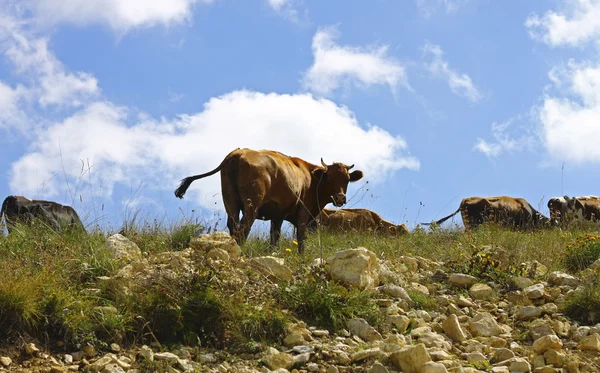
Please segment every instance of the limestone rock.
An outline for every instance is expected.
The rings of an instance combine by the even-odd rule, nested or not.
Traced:
[[[493,295],[494,291],[489,285],[481,283],[477,283],[473,285],[472,285],[469,290],[469,294],[475,299],[480,300],[487,300]]]
[[[332,279],[348,285],[357,286],[361,288],[371,288],[379,284],[379,271],[380,267],[379,262],[375,254],[363,247],[338,252],[332,257],[327,260],[329,267],[329,273]]]
[[[452,314],[446,318],[442,324],[443,330],[446,335],[455,342],[461,342],[467,339],[466,335],[461,326],[456,315]]]
[[[460,287],[469,288],[479,281],[476,277],[460,273],[454,273],[448,278],[448,282],[453,285],[459,286]]]
[[[357,318],[348,320],[348,328],[351,333],[357,336],[366,341],[372,341],[379,340],[383,339],[380,333],[367,323],[367,321],[361,318]]]
[[[528,287],[523,290],[526,295],[529,299],[538,299],[544,296],[544,290],[545,288],[543,284],[539,283]]]
[[[405,373],[419,373],[422,365],[432,360],[424,344],[418,344],[414,346],[407,346],[391,354],[390,359],[393,365],[401,369]]]
[[[503,330],[498,324],[496,320],[489,312],[483,312],[479,313],[468,321],[468,324],[471,331],[475,336],[482,336],[487,337],[496,336],[502,334]]]
[[[584,338],[579,342],[579,346],[581,350],[588,350],[593,351],[600,352],[600,334],[596,333],[593,334],[588,336]]]
[[[546,335],[534,341],[533,348],[534,352],[538,354],[542,354],[548,350],[559,350],[562,348],[563,344],[559,337],[555,335]]]
[[[190,247],[195,250],[200,250],[207,252],[215,248],[221,249],[227,252],[230,258],[234,260],[240,258],[241,250],[236,241],[226,232],[216,232],[212,234],[203,234],[190,240]]]
[[[284,265],[284,259],[271,256],[265,256],[261,257],[256,257],[249,260],[250,266],[256,269],[263,274],[269,278],[273,280],[277,280],[288,281],[292,279],[292,272],[289,268]]]
[[[556,286],[569,286],[574,287],[579,284],[579,280],[573,276],[559,271],[555,271],[550,273],[548,279],[548,284]]]
[[[138,260],[142,258],[142,254],[140,248],[133,242],[124,236],[120,234],[114,234],[107,239],[105,243],[105,247],[109,252],[115,259],[121,260],[129,262],[129,261]]]

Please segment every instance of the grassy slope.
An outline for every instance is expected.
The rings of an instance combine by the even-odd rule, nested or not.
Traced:
[[[103,289],[101,276],[112,276],[118,268],[104,250],[105,234],[97,233],[87,236],[75,232],[60,235],[40,227],[21,227],[12,235],[0,238],[0,328],[9,337],[0,339],[10,342],[25,336],[50,345],[59,340],[74,348],[90,343],[102,347],[113,341],[124,344],[156,339],[169,343],[180,342],[188,344],[198,340],[217,347],[232,346],[251,351],[254,341],[278,339],[286,323],[294,317],[303,318],[316,325],[334,329],[342,326],[345,318],[359,316],[377,322],[376,307],[369,301],[370,293],[347,289],[327,281],[324,272],[307,266],[317,257],[327,257],[337,251],[363,246],[394,264],[402,256],[419,256],[437,261],[454,261],[472,256],[473,252],[486,245],[500,246],[510,254],[510,261],[516,267],[523,262],[537,260],[551,270],[565,270],[564,257],[577,238],[595,228],[581,227],[564,230],[557,229],[532,232],[516,232],[494,227],[483,227],[473,232],[464,232],[457,229],[428,232],[416,230],[409,236],[389,238],[357,233],[335,234],[325,232],[309,236],[305,255],[300,257],[292,240],[284,238],[277,248],[269,248],[264,239],[251,239],[241,248],[246,256],[275,255],[283,257],[297,276],[290,287],[262,287],[260,280],[250,271],[246,271],[250,281],[263,291],[262,296],[250,297],[247,289],[215,285],[214,277],[220,276],[219,271],[206,264],[195,278],[167,284],[136,297],[114,298]],[[168,228],[150,224],[143,224],[139,227],[129,227],[126,234],[148,255],[182,249],[199,228],[198,224],[174,225]],[[160,330],[161,323],[169,325],[169,334],[157,335],[153,329]],[[115,313],[101,311],[106,306],[114,307]],[[592,302],[589,307],[598,307],[599,303]]]

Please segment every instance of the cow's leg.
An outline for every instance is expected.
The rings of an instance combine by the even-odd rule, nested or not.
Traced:
[[[258,212],[258,204],[249,199],[247,199],[244,204],[244,209],[242,218],[240,223],[242,232],[241,239],[241,243],[245,242],[250,232],[251,228],[253,224],[256,219]]]
[[[272,221],[271,219],[270,236],[270,244],[271,246],[275,246],[278,242],[280,238],[281,234],[281,229],[283,221],[283,219],[273,219]]]
[[[236,183],[235,172],[221,172],[221,184],[223,201],[227,216],[227,227],[231,236],[235,239],[238,244],[241,244],[243,233],[240,224],[240,213],[242,210],[242,205]]]

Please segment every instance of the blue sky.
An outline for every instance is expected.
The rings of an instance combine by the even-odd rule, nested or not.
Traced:
[[[321,160],[353,163],[365,172],[365,178],[349,188],[349,206],[373,209],[389,220],[410,225],[439,218],[455,211],[462,197],[504,195],[525,198],[545,214],[547,199],[553,196],[598,194],[600,151],[600,0],[559,0],[547,2],[472,0],[341,1],[275,0],[175,0],[171,1],[101,0],[9,0],[0,7],[0,192],[73,204],[88,225],[118,226],[138,209],[140,218],[173,221],[194,213],[210,221],[223,214],[218,175],[194,183],[183,201],[172,195],[181,178],[214,169],[228,152],[238,147],[273,149],[317,163]]]

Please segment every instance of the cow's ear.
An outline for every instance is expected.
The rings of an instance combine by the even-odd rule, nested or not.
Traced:
[[[316,178],[320,180],[325,180],[327,176],[327,170],[324,168],[317,168],[313,170],[312,173],[314,176]]]
[[[354,182],[359,180],[363,178],[363,172],[359,170],[355,170],[357,171],[353,171],[350,175],[350,182]]]

